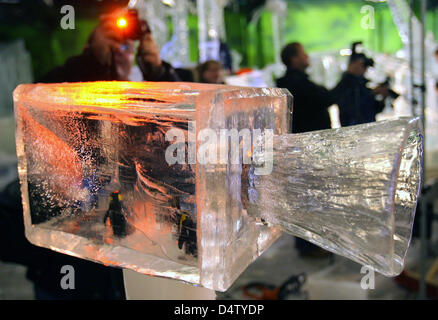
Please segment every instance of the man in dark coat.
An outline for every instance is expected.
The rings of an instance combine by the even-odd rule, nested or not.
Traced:
[[[341,126],[348,126],[374,122],[376,121],[376,114],[382,112],[385,106],[384,101],[390,93],[388,85],[382,84],[378,86],[373,90],[367,87],[368,80],[364,76],[368,68],[373,64],[372,60],[368,58],[362,53],[353,53],[350,59],[347,70],[343,75],[337,86],[332,90],[332,94],[336,101],[339,107]],[[380,100],[375,99],[378,95],[382,96]]]
[[[325,88],[316,84],[310,80],[305,72],[309,65],[309,58],[302,45],[297,42],[288,44],[282,51],[281,56],[283,62],[287,68],[286,74],[277,80],[277,87],[286,88],[292,93],[293,97],[292,132],[298,133],[331,128],[331,124],[328,107],[334,103],[330,92]]]

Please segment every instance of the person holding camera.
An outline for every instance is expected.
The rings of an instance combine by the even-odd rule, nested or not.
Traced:
[[[386,84],[380,84],[374,89],[367,88],[368,79],[365,78],[365,74],[369,67],[374,66],[374,61],[366,56],[362,53],[357,53],[355,49],[355,44],[353,44],[353,52],[350,58],[347,70],[343,75],[340,81],[332,91],[332,95],[339,107],[339,111],[340,121],[342,126],[349,126],[372,122],[376,121],[376,114],[382,112],[385,106],[384,101],[390,94],[389,86]],[[382,99],[378,100],[376,96],[380,96]]]
[[[180,81],[179,77],[170,64],[161,60],[158,46],[154,40],[147,22],[138,18],[138,13],[134,10],[120,10],[110,14],[100,15],[100,21],[97,27],[93,30],[83,51],[80,55],[69,58],[64,65],[57,67],[41,78],[38,82],[50,83],[59,82],[113,81],[111,80],[128,81],[135,58],[145,81]],[[137,53],[135,56],[134,45],[135,41],[139,42]]]

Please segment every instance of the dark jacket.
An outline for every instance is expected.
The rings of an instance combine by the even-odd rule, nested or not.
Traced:
[[[17,180],[6,188],[0,195],[0,260],[22,264],[28,267],[27,277],[34,283],[38,292],[44,292],[46,296],[58,299],[125,299],[122,269],[107,267],[100,264],[58,253],[50,250],[33,245],[25,238],[20,188]],[[37,82],[63,82],[96,81],[115,80],[111,69],[101,66],[88,50],[82,54],[71,58],[62,66],[55,68]],[[162,81],[178,81],[179,79],[172,67],[164,62],[161,70],[155,70],[156,74],[149,74],[142,70],[145,80]],[[60,273],[63,265],[72,265],[75,271],[75,290],[63,290],[60,286],[61,278],[65,275]]]
[[[384,101],[377,101],[371,90],[366,86],[368,81],[367,79],[361,76],[355,76],[349,73],[344,73],[338,85],[332,90],[332,94],[339,107],[341,126],[349,126],[372,122],[376,121],[376,114],[381,112],[384,108]]]
[[[292,69],[288,69],[284,77],[277,80],[277,87],[286,88],[292,93],[293,97],[292,130],[293,133],[297,133],[331,128],[331,123],[329,113],[327,108],[334,103],[330,93],[327,89],[310,81],[306,73]]]
[[[48,83],[63,82],[76,82],[99,81],[107,81],[116,80],[113,68],[101,65],[89,50],[85,50],[81,55],[75,56],[68,59],[64,65],[55,68],[36,82]],[[163,61],[162,68],[158,70],[150,68],[147,65],[141,70],[145,81],[180,81],[179,77],[171,65]]]

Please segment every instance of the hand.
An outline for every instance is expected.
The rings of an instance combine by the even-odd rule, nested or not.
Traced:
[[[142,35],[140,39],[140,44],[138,50],[138,54],[139,58],[143,61],[143,63],[148,65],[155,69],[161,67],[162,63],[158,46],[154,40],[147,24],[143,19],[141,22],[142,26]]]
[[[373,94],[376,95],[381,95],[384,99],[388,97],[389,95],[389,87],[387,85],[383,85],[379,84],[374,90],[373,88]]]
[[[102,65],[110,65],[112,58],[111,54],[111,50],[116,50],[121,51],[122,41],[121,35],[117,31],[114,26],[115,16],[114,14],[109,14],[100,16],[100,21],[98,26],[94,30],[91,35],[88,42],[87,47]]]
[[[116,12],[108,15],[102,15],[100,18],[100,23],[93,32],[87,46],[102,66],[115,67],[115,80],[128,80],[134,58],[134,47],[132,41],[124,39],[122,34],[117,29],[114,22],[121,13]]]

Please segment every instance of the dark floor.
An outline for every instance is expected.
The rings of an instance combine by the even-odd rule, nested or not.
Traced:
[[[412,299],[411,293],[398,285],[391,279],[375,273],[375,290],[364,290],[360,288],[360,279],[363,275],[359,272],[362,266],[340,256],[335,256],[331,258],[312,259],[308,258],[304,259],[299,257],[294,245],[294,237],[284,234],[278,241],[251,265],[247,268],[226,293],[218,293],[218,299],[247,299],[243,292],[243,286],[251,282],[262,282],[279,286],[287,279],[293,275],[297,275],[304,272],[308,278],[302,288],[301,293],[288,295],[285,299],[380,299]],[[329,270],[335,270],[327,277],[320,276]]]
[[[333,297],[333,292],[323,292],[324,286],[320,287],[317,281],[310,290],[318,299],[333,298],[344,298],[355,297],[349,290],[353,290],[360,295],[372,299],[408,299],[412,298],[408,291],[401,288],[390,279],[376,274],[376,288],[367,292],[361,292],[357,283],[351,282],[352,275],[356,275],[355,279],[360,276],[360,268],[358,264],[348,262],[347,259],[337,256],[332,261],[327,258],[323,259],[300,259],[293,245],[293,237],[284,235],[269,249],[260,257],[242,274],[228,291],[224,293],[218,293],[218,299],[240,299],[245,298],[242,288],[245,284],[255,281],[271,284],[278,286],[292,275],[304,272],[310,277],[314,274],[320,273],[335,265],[342,265],[343,271],[337,278],[338,283],[334,284],[338,289],[337,296]],[[0,299],[34,299],[32,284],[25,277],[26,268],[19,265],[8,263],[0,263]],[[313,298],[308,296],[309,289],[305,285],[300,295],[289,295],[286,299],[298,299]]]
[[[317,259],[304,259],[299,257],[294,245],[294,238],[289,235],[283,235],[277,242],[243,272],[230,289],[226,292],[218,294],[217,299],[238,299],[247,298],[243,293],[243,286],[253,281],[262,282],[278,286],[291,276],[303,272],[307,274],[308,279],[300,293],[288,295],[287,299],[411,299],[416,299],[416,295],[399,286],[391,279],[375,273],[375,289],[363,291],[359,285],[361,276],[360,271],[361,266],[337,255],[331,259],[327,258]],[[0,262],[0,300],[23,299],[34,299],[32,284],[25,277],[26,268],[16,264]],[[419,250],[419,241],[412,241],[408,254],[407,265],[418,262]],[[324,278],[324,274],[330,270],[334,270],[329,277]]]

